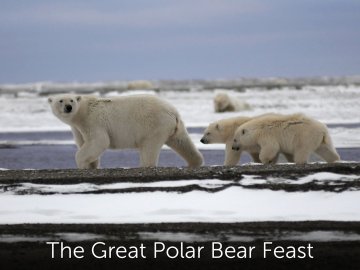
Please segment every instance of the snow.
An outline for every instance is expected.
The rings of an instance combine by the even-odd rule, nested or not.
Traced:
[[[326,182],[331,182],[335,183],[339,181],[343,182],[348,181],[357,181],[360,177],[357,175],[348,175],[326,172],[318,172],[295,179],[285,179],[277,177],[270,177],[265,178],[259,175],[248,175],[244,174],[240,180],[223,180],[217,179],[187,180],[165,181],[165,180],[146,183],[125,182],[99,185],[99,184],[84,183],[76,184],[52,184],[43,184],[21,183],[9,186],[7,185],[0,185],[1,194],[10,194],[14,195],[19,194],[26,194],[30,193],[37,194],[41,193],[62,194],[87,193],[94,191],[118,190],[118,191],[137,188],[173,188],[191,186],[197,186],[202,188],[211,189],[221,188],[230,185],[237,185],[248,186],[258,184],[283,184],[300,185],[312,182],[319,184],[323,184]]]
[[[334,181],[352,181],[356,180],[360,178],[360,176],[356,175],[344,175],[335,173],[325,172],[320,172],[301,177],[297,180],[285,179],[277,177],[269,177],[269,178],[265,180],[270,183],[276,183],[297,184],[304,184],[317,181],[317,182]],[[248,180],[246,176],[245,179],[240,182],[243,183],[242,181],[243,181],[249,185],[250,185],[254,182],[258,184],[262,182],[261,181],[260,179],[249,179]],[[252,176],[250,177],[255,177],[256,178],[256,176]]]
[[[97,184],[86,183],[67,185],[54,185],[34,184],[28,183],[18,184],[17,186],[7,190],[13,194],[14,194],[14,191],[19,192],[30,191],[34,192],[53,193],[59,193],[64,194],[86,192],[92,191],[109,190],[117,190],[133,188],[160,187],[182,187],[187,186],[194,185],[205,188],[217,188],[235,182],[233,181],[229,181],[213,179],[207,180],[198,180],[160,181],[148,183],[138,183],[124,182],[112,184],[96,185]],[[5,187],[0,185],[0,189]]]
[[[360,221],[360,207],[358,203],[360,192],[331,193],[319,192],[295,193],[276,192],[267,190],[255,191],[238,188],[231,188],[224,191],[213,194],[195,191],[184,194],[170,194],[158,192],[152,193],[104,195],[62,195],[42,196],[36,195],[14,196],[2,195],[1,201],[6,200],[6,209],[2,210],[2,217],[0,223],[125,223],[170,222],[229,222],[252,221],[264,221],[275,220],[279,221],[294,220],[347,220]]]
[[[219,231],[222,241],[231,242],[250,242],[258,240],[262,240],[265,238],[269,241],[303,241],[316,242],[343,241],[360,241],[360,235],[356,233],[346,233],[339,231],[323,231],[319,230],[317,231],[306,232],[288,231],[282,231],[278,235],[276,232],[268,235],[267,236],[265,230],[259,235],[253,235],[249,232],[246,231],[240,232],[249,236],[239,235],[223,234]],[[177,233],[171,232],[139,232],[140,239],[146,240],[169,241],[194,242],[210,242],[219,240],[219,236],[208,233],[207,234],[185,233],[181,232]]]
[[[151,241],[162,241],[193,243],[210,242],[222,240],[228,242],[252,242],[257,240],[260,241],[265,238],[269,241],[306,241],[310,242],[359,241],[360,239],[360,235],[356,233],[345,233],[341,231],[337,231],[331,230],[327,231],[321,230],[308,232],[294,231],[286,231],[282,230],[281,233],[268,233],[265,231],[258,235],[254,235],[253,233],[246,231],[240,231],[238,235],[220,232],[216,235],[208,232],[205,234],[181,232],[140,232],[134,233],[140,240]],[[113,236],[99,234],[87,233],[57,233],[47,236],[32,236],[18,235],[4,234],[0,236],[0,243],[33,242],[63,241],[70,242],[92,241],[108,239],[115,240],[120,240],[118,236],[112,235]]]
[[[83,241],[98,240],[106,238],[111,238],[104,235],[99,234],[85,233],[55,233],[54,235],[44,236],[30,236],[20,235],[4,234],[0,235],[0,243],[5,243],[28,242],[44,242],[56,240],[60,240],[70,242],[78,242]]]
[[[105,194],[36,195],[11,195],[3,192],[0,196],[0,224],[36,223],[128,223],[171,222],[234,222],[257,221],[292,221],[315,220],[360,221],[360,206],[359,201],[360,191],[348,191],[339,193],[319,191],[303,192],[292,192],[245,189],[241,187],[234,186],[215,193],[210,193],[202,191],[193,191],[185,193],[165,192],[148,192]]]

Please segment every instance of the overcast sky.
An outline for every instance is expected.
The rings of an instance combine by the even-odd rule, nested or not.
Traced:
[[[31,0],[0,0],[0,83],[14,83],[44,81],[59,81],[63,82],[78,81],[107,81],[137,79],[207,79],[249,77],[266,77],[277,76],[294,77],[326,75],[335,76],[360,74],[360,0],[354,0],[211,0],[97,0]]]

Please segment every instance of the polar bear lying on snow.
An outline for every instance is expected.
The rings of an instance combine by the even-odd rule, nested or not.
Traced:
[[[245,117],[239,116],[220,120],[212,123],[205,129],[204,134],[200,141],[205,144],[225,144],[225,157],[224,166],[234,166],[240,161],[242,151],[237,151],[232,149],[235,131],[242,125],[250,120],[268,115],[280,115],[278,114],[265,114],[260,116],[252,117]],[[259,149],[255,148],[248,148],[250,149],[244,150],[250,154],[254,162],[261,163],[259,156]],[[292,156],[285,153],[282,153],[290,163],[293,159]],[[276,163],[277,159],[273,161]]]
[[[65,123],[70,125],[78,148],[76,155],[76,162],[79,169],[98,168],[100,156],[107,148],[114,149],[137,148],[140,152],[140,165],[144,167],[157,166],[159,156],[162,146],[166,144],[186,160],[190,167],[197,167],[202,165],[203,161],[202,155],[195,147],[190,138],[177,110],[169,103],[153,95],[140,95],[106,98],[100,98],[93,96],[81,96],[66,94],[49,97],[48,101],[55,116]]]
[[[238,111],[249,110],[250,109],[250,105],[244,101],[241,100],[237,98],[231,97],[226,93],[222,92],[219,92],[214,98],[214,108],[215,112],[233,112]]]
[[[268,115],[251,120],[245,123],[238,128],[235,133],[232,150],[259,151],[259,157],[262,163],[266,164],[273,163],[277,158],[280,152],[292,155],[296,164],[303,164],[307,162],[310,154],[314,152],[329,163],[341,160],[333,145],[326,126],[318,121],[301,114],[293,114],[291,115]]]

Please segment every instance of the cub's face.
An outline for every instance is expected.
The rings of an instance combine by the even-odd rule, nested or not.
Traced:
[[[240,150],[245,150],[254,146],[256,146],[257,142],[256,143],[256,138],[254,135],[254,131],[245,127],[240,126],[236,131],[234,135],[234,139],[232,147],[232,149],[237,151]]]
[[[199,141],[202,142],[204,144],[223,143],[224,143],[222,133],[222,127],[217,123],[213,123],[209,125],[204,132],[204,134],[201,140]]]
[[[65,122],[70,121],[72,118],[77,112],[79,108],[79,104],[81,100],[81,96],[71,95],[56,95],[58,96],[53,96],[48,98],[48,101],[51,106],[53,112],[59,119],[64,121]]]

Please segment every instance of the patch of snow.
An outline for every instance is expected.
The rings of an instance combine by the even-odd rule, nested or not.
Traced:
[[[232,187],[215,193],[196,191],[184,193],[148,192],[140,193],[69,195],[52,195],[48,196],[36,195],[26,195],[20,196],[5,194],[0,194],[0,224],[38,223],[135,223],[168,222],[234,222],[257,221],[293,221],[316,220],[360,221],[360,206],[359,202],[360,191],[351,191],[336,193],[320,191],[300,192],[290,192],[265,190],[254,190],[237,187]]]
[[[166,188],[167,187],[183,187],[192,185],[196,185],[200,187],[207,188],[216,188],[235,182],[231,181],[212,179],[207,180],[191,180],[169,181],[162,181],[147,183],[134,183],[126,182],[111,184],[98,185],[89,183],[85,183],[68,185],[46,185],[42,184],[22,183],[8,191],[4,191],[4,186],[0,185],[0,189],[3,188],[3,192],[7,192],[14,193],[14,191],[18,192],[22,192],[28,190],[46,193],[59,193],[63,194],[72,193],[77,193],[93,191],[102,190],[127,189],[132,188],[160,187]]]

